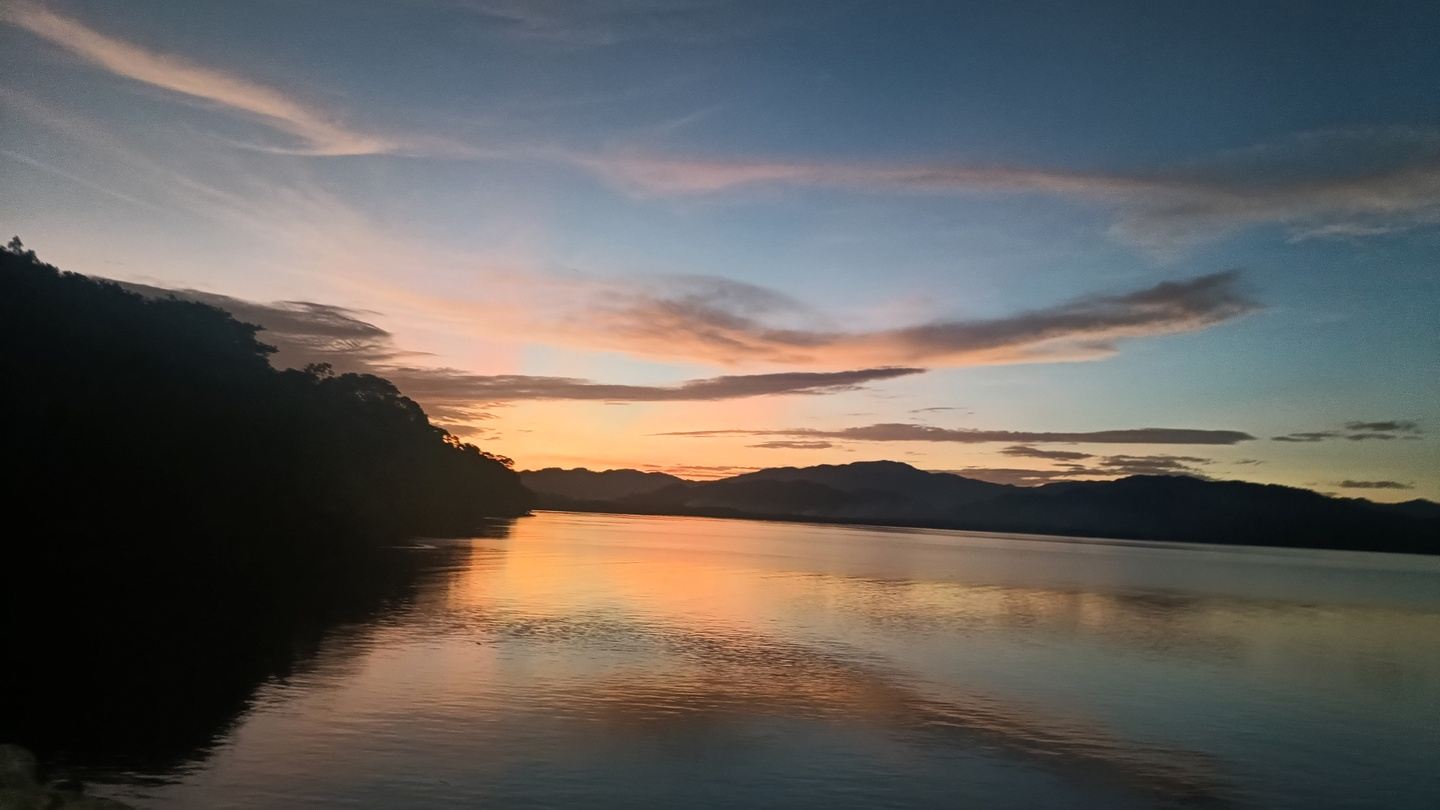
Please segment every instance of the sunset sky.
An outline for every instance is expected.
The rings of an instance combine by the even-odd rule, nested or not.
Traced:
[[[282,364],[320,361],[390,377],[446,427],[526,468],[631,466],[705,478],[760,467],[886,459],[1019,484],[1161,471],[1279,483],[1387,501],[1440,497],[1440,22],[1433,2],[1006,3],[742,2],[731,0],[301,0],[297,2],[3,2],[0,19],[0,226],[60,268],[200,297],[265,326]]]

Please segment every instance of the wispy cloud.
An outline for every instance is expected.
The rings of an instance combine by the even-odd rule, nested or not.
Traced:
[[[833,449],[838,445],[828,441],[780,440],[773,440],[750,445],[748,447],[764,449],[811,450]]]
[[[1152,455],[1121,455],[1097,456],[1093,454],[1062,451],[1050,451],[1024,446],[1014,446],[1001,451],[1005,455],[1058,461],[1057,465],[1047,469],[1035,469],[973,466],[953,471],[959,474],[996,483],[1030,486],[1062,481],[1087,480],[1106,480],[1135,475],[1181,475],[1199,478],[1209,478],[1205,468],[1215,463],[1213,459],[1198,456],[1158,454]]]
[[[763,374],[731,375],[689,380],[666,386],[610,384],[572,378],[519,375],[478,375],[447,369],[380,367],[376,371],[388,377],[407,393],[422,401],[454,399],[497,402],[525,400],[571,400],[641,402],[713,401],[761,396],[830,394],[857,390],[865,384],[920,373],[924,369],[908,368],[878,368],[831,372],[784,372]]]
[[[705,194],[753,185],[773,184],[922,192],[1036,192],[1060,194],[1133,194],[1152,190],[1155,183],[1144,178],[1049,169],[968,166],[947,164],[886,165],[861,163],[829,163],[799,160],[710,159],[660,155],[623,151],[594,154],[573,153],[570,160],[634,192],[656,194]]]
[[[1212,459],[1194,456],[1174,455],[1117,455],[1104,457],[1090,466],[1089,470],[1096,473],[1110,475],[1189,475],[1202,478],[1204,474],[1199,467],[1213,463]]]
[[[933,194],[1037,194],[1086,200],[1112,207],[1116,216],[1111,231],[1115,237],[1159,254],[1170,254],[1196,241],[1254,224],[1275,223],[1290,227],[1292,240],[1376,236],[1440,222],[1440,133],[1406,128],[1316,131],[1227,153],[1204,162],[1148,170],[1092,171],[1030,166],[983,166],[936,162],[903,165],[740,158],[723,160],[624,151],[570,156],[572,161],[634,193],[665,195],[708,194],[755,185],[782,185]]]
[[[916,367],[877,367],[840,371],[800,371],[732,375],[686,380],[670,385],[627,385],[572,378],[523,375],[486,375],[448,368],[425,367],[412,363],[417,354],[397,348],[392,334],[368,319],[376,314],[303,300],[263,304],[195,290],[171,290],[129,283],[128,288],[153,296],[173,294],[221,307],[241,320],[262,326],[261,338],[278,347],[277,365],[296,367],[323,361],[341,370],[382,374],[433,412],[441,423],[474,428],[473,422],[489,419],[492,407],[514,401],[561,400],[616,402],[696,402],[783,395],[819,395],[852,391],[868,384],[923,373]],[[836,440],[873,442],[906,441],[973,443],[1004,442],[1013,445],[1005,453],[1074,461],[1086,454],[1038,450],[1023,445],[1046,443],[1200,444],[1233,444],[1253,437],[1238,431],[1173,428],[1150,428],[1066,433],[954,429],[896,422],[828,431],[815,429],[690,431],[665,435],[702,436],[752,436],[768,439],[756,446],[791,449],[829,449]],[[759,306],[779,304],[754,290],[726,287],[728,294]],[[1106,462],[1115,469],[1147,462],[1128,457],[1114,457]],[[1367,428],[1388,426],[1367,422]]]
[[[543,137],[503,143],[468,143],[418,134],[380,134],[349,123],[277,88],[225,69],[116,38],[29,0],[16,0],[0,8],[0,21],[16,26],[109,73],[259,122],[285,137],[285,143],[252,146],[272,151],[322,155],[396,154],[531,161],[572,165],[633,193],[652,195],[697,195],[762,185],[848,189],[870,192],[924,194],[1037,194],[1084,201],[1113,210],[1112,235],[1158,255],[1172,254],[1197,241],[1256,224],[1279,224],[1293,241],[1330,238],[1360,239],[1440,224],[1440,133],[1415,127],[1360,128],[1303,133],[1183,164],[1118,170],[1026,165],[981,165],[943,158],[911,163],[748,157],[722,159],[621,148],[563,147]],[[611,0],[601,3],[533,3],[516,0],[454,0],[506,30],[550,39],[603,42],[688,31],[703,37],[734,28],[737,20],[772,26],[778,18],[769,5],[682,0]],[[826,12],[823,4],[814,4],[795,19]]]
[[[1253,439],[1252,435],[1240,431],[1181,428],[1158,428],[1154,427],[1080,432],[1039,432],[1006,430],[950,429],[917,424],[886,423],[833,430],[806,428],[778,429],[725,429],[667,432],[658,435],[689,437],[770,436],[809,439],[833,439],[874,442],[944,442],[970,444],[999,442],[1036,444],[1045,443],[1163,444],[1230,445]]]
[[[1414,223],[1384,224],[1369,224],[1358,222],[1337,222],[1311,227],[1298,229],[1289,236],[1288,241],[1292,243],[1299,243],[1313,240],[1328,239],[1345,239],[1354,240],[1403,232],[1410,229]]]
[[[77,185],[126,203],[152,211],[163,212],[163,208],[154,204],[100,184],[25,155],[6,149],[0,149],[0,155],[39,170],[64,179]],[[0,99],[5,96],[0,92]]]
[[[1376,480],[1372,481],[1362,480],[1347,480],[1338,481],[1337,486],[1346,489],[1372,489],[1407,490],[1413,489],[1413,484],[1389,480]]]
[[[1272,441],[1295,443],[1301,443],[1318,442],[1340,437],[1342,434],[1331,431],[1319,431],[1317,432],[1299,432],[1278,436],[1272,437]]]
[[[611,46],[646,40],[698,44],[762,33],[797,24],[822,14],[832,14],[848,3],[831,1],[778,3],[749,0],[585,0],[440,0],[443,4],[477,14],[495,28],[508,35],[571,47]]]
[[[1008,456],[1049,460],[1076,461],[1091,458],[1092,454],[1076,451],[1048,450],[1020,445],[1004,448],[1001,453]]]
[[[1017,486],[1036,486],[1059,481],[1072,480],[1077,476],[1073,472],[1066,470],[1040,470],[1017,468],[972,466],[943,471],[987,482]]]
[[[648,464],[639,466],[642,471],[651,472],[661,472],[687,479],[696,480],[709,480],[729,477],[748,472],[753,472],[761,468],[751,466],[729,465],[661,465]]]
[[[309,271],[363,299],[385,298],[388,308],[403,307],[445,327],[486,338],[502,331],[544,343],[623,352],[644,357],[734,366],[775,365],[829,370],[906,366],[962,366],[1095,360],[1113,355],[1124,341],[1208,329],[1262,308],[1245,290],[1239,273],[1226,272],[1161,283],[1135,290],[1086,296],[1031,310],[985,318],[952,317],[890,327],[836,328],[841,316],[816,312],[799,299],[759,286],[721,278],[689,275],[609,277],[537,267],[532,261],[447,253],[391,235],[321,191],[276,184],[242,194],[223,194],[167,173],[165,188],[186,190],[185,205],[196,210],[214,210],[216,218],[243,225],[261,238],[303,254]],[[394,268],[380,257],[402,253],[428,266],[464,274],[484,296],[432,295],[398,285],[386,274]]]
[[[173,290],[127,282],[126,288],[153,297],[172,295],[220,307],[242,321],[264,327],[259,337],[278,349],[274,362],[279,366],[297,368],[313,363],[327,363],[339,370],[372,373],[387,377],[408,395],[448,416],[483,420],[487,412],[475,410],[475,403],[493,404],[525,400],[567,400],[633,402],[697,402],[780,395],[818,395],[855,391],[870,383],[923,373],[924,368],[886,367],[826,372],[803,371],[721,376],[683,381],[672,385],[635,385],[603,383],[575,378],[523,375],[482,375],[455,369],[417,366],[403,362],[423,355],[397,348],[392,333],[366,319],[376,314],[307,301],[289,301],[264,304],[196,290]]]
[[[829,370],[905,366],[960,366],[1093,360],[1113,355],[1124,341],[1207,329],[1260,309],[1236,272],[1216,273],[1122,292],[1085,296],[1040,308],[988,318],[943,318],[889,328],[835,328],[839,314],[817,312],[800,299],[760,286],[718,277],[683,275],[604,277],[579,271],[541,268],[531,260],[442,251],[392,235],[319,189],[281,185],[226,195],[197,187],[192,208],[215,211],[215,217],[244,224],[259,237],[304,254],[308,270],[334,286],[373,300],[383,296],[388,304],[480,337],[503,331],[544,343],[623,352],[644,357],[724,365],[778,365]],[[438,271],[463,273],[484,296],[432,295],[398,285],[387,274],[394,267],[381,257],[402,253]]]
[[[1410,420],[1387,420],[1383,421],[1350,421],[1345,423],[1345,428],[1350,431],[1369,432],[1416,433],[1420,432],[1418,423]]]
[[[0,9],[0,20],[23,29],[112,74],[209,104],[259,121],[296,139],[296,143],[276,151],[291,151],[322,155],[360,155],[401,151],[405,147],[397,141],[357,130],[315,111],[313,107],[271,87],[171,54],[160,53],[100,33],[73,18],[61,15],[33,3],[20,0]]]
[[[829,365],[928,363],[955,366],[1089,360],[1112,355],[1122,340],[1201,330],[1254,312],[1262,307],[1242,290],[1237,272],[1225,272],[1159,284],[1129,293],[1089,296],[1053,306],[996,318],[939,320],[900,328],[850,332],[777,324],[777,316],[797,316],[798,305],[761,288],[732,282],[706,287],[652,288],[612,292],[595,306],[590,318],[576,323],[613,347],[721,363],[758,362]]]
[[[1418,423],[1410,420],[1393,420],[1371,421],[1352,420],[1345,423],[1341,429],[1299,432],[1272,437],[1273,441],[1292,443],[1312,443],[1340,439],[1355,441],[1414,439],[1420,438],[1423,432]]]
[[[617,351],[650,358],[722,365],[777,365],[823,369],[848,369],[899,366],[963,366],[1096,360],[1113,355],[1124,341],[1208,329],[1261,309],[1234,271],[1163,282],[1135,290],[1084,296],[1049,306],[987,318],[943,318],[888,328],[835,328],[840,315],[816,311],[798,298],[758,285],[717,277],[679,274],[618,277],[539,267],[532,260],[442,251],[389,233],[320,189],[279,184],[227,195],[166,174],[167,188],[186,188],[185,205],[243,225],[258,237],[303,254],[310,271],[334,286],[417,313],[479,337],[503,331],[548,344]],[[382,258],[400,253],[439,272],[463,273],[484,296],[431,295],[397,284],[388,274],[394,266]]]

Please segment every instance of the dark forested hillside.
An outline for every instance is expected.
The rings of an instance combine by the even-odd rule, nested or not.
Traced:
[[[0,256],[0,366],[7,389],[0,416],[9,467],[20,475],[10,490],[12,517],[32,517],[53,538],[67,543],[110,544],[118,531],[168,537],[223,555],[248,554],[259,540],[252,532],[305,529],[327,538],[382,539],[404,535],[464,533],[489,516],[523,514],[529,497],[505,461],[459,441],[430,424],[420,407],[378,376],[330,373],[326,367],[276,371],[257,328],[205,304],[171,299],[147,299],[109,283],[59,271],[13,245]]]
[[[533,490],[542,490],[551,496],[572,499],[579,501],[608,500],[650,493],[668,486],[684,483],[683,479],[663,473],[622,470],[593,471],[581,468],[572,469],[546,468],[521,473],[522,481]]]
[[[6,456],[0,621],[7,656],[0,679],[0,740],[19,742],[58,758],[94,746],[125,755],[193,747],[238,707],[258,680],[290,669],[330,621],[363,614],[406,590],[417,559],[386,547],[411,535],[464,535],[497,531],[490,518],[525,514],[531,497],[507,463],[432,426],[419,406],[378,376],[331,373],[326,367],[276,371],[258,329],[204,303],[144,297],[43,263],[16,242],[0,252],[0,436]]]
[[[546,508],[887,524],[1007,532],[1189,542],[1440,553],[1440,507],[1422,500],[1388,506],[1358,499],[1335,498],[1297,488],[1232,481],[1211,481],[1182,476],[1135,476],[1113,481],[1067,482],[1031,487],[992,484],[949,473],[922,471],[898,462],[878,462],[764,470],[710,482],[680,481],[664,487],[609,497],[581,497],[586,470],[520,474]]]

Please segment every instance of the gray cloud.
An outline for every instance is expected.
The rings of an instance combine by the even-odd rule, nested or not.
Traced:
[[[1020,445],[1004,448],[1001,453],[1008,456],[1067,461],[1076,461],[1091,458],[1092,454],[1075,451],[1053,450],[1048,450]]]
[[[1015,359],[1041,359],[1075,353],[1086,355],[1112,352],[1115,339],[1145,335],[1197,330],[1253,312],[1260,307],[1237,289],[1238,274],[1231,272],[1207,275],[1180,282],[1165,282],[1144,290],[1116,296],[1097,296],[1001,319],[982,321],[949,321],[897,330],[889,335],[916,357],[997,354]]]
[[[821,440],[815,441],[793,440],[773,440],[750,445],[747,447],[766,449],[788,449],[809,450],[830,449],[838,446],[834,443]]]
[[[1349,489],[1383,489],[1406,490],[1413,489],[1413,484],[1387,480],[1368,481],[1347,479],[1339,482],[1337,485],[1342,488]]]
[[[807,439],[833,439],[882,442],[901,441],[976,443],[1006,442],[1013,443],[1086,443],[1229,445],[1253,439],[1250,434],[1238,431],[1178,428],[1143,428],[1081,432],[1032,432],[1003,430],[949,429],[917,424],[886,423],[835,430],[800,428],[769,430],[730,429],[666,432],[658,435],[694,437],[751,436],[773,436]]]
[[[1272,437],[1272,441],[1299,443],[1319,442],[1338,437],[1340,434],[1328,431],[1320,432],[1308,432],[1294,433]]]
[[[1359,421],[1350,421],[1345,423],[1345,429],[1353,431],[1374,432],[1411,433],[1420,433],[1418,422],[1406,420],[1388,420],[1371,422]]]
[[[1358,441],[1409,439],[1419,438],[1423,433],[1417,422],[1408,420],[1394,420],[1372,421],[1353,420],[1345,423],[1342,429],[1289,433],[1285,435],[1272,437],[1273,441],[1296,443],[1311,443],[1339,439]]]
[[[642,465],[639,469],[649,472],[662,472],[682,478],[698,480],[723,478],[748,472],[753,472],[761,468],[750,466],[724,465]]]
[[[879,368],[832,372],[790,372],[744,375],[730,375],[690,380],[668,386],[608,384],[573,378],[515,375],[479,375],[448,369],[398,367],[378,370],[408,394],[422,400],[455,398],[498,402],[522,400],[580,400],[624,402],[708,401],[785,394],[828,394],[857,390],[864,384],[924,372],[917,368]]]
[[[1131,455],[1117,455],[1103,458],[1091,470],[1101,474],[1134,475],[1190,475],[1196,477],[1205,477],[1204,472],[1196,466],[1213,463],[1211,459],[1191,456],[1167,455],[1135,456]]]
[[[678,355],[717,362],[763,361],[847,367],[927,363],[957,366],[1087,360],[1110,356],[1121,340],[1202,330],[1254,312],[1262,308],[1241,289],[1238,273],[1230,271],[1163,283],[1127,293],[1087,296],[1053,306],[987,319],[945,319],[900,328],[845,332],[776,322],[778,318],[799,319],[805,314],[799,304],[763,288],[732,282],[686,280],[608,294],[579,327],[617,348],[659,355]]]
[[[1000,452],[1007,455],[1050,459],[1062,462],[1055,467],[1037,470],[1016,468],[970,467],[955,472],[982,480],[1024,486],[1034,486],[1058,481],[1108,479],[1136,475],[1183,475],[1200,478],[1209,478],[1202,468],[1213,463],[1213,459],[1182,455],[1116,455],[1099,457],[1083,453],[1052,452],[1022,446],[1009,448]]]
[[[968,467],[943,471],[992,483],[1020,486],[1036,486],[1058,481],[1073,480],[1077,474],[1067,470],[1036,470],[1017,468]]]

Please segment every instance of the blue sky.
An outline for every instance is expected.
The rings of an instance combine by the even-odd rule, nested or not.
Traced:
[[[391,376],[448,426],[524,466],[646,466],[702,475],[750,467],[886,458],[1026,483],[1160,470],[1290,484],[1389,500],[1440,496],[1440,317],[1440,17],[1428,3],[755,3],[708,0],[93,3],[24,1],[0,12],[0,223],[62,268],[204,295],[265,321],[286,362],[319,359]],[[1095,433],[1152,427],[1205,432],[1111,436]]]

